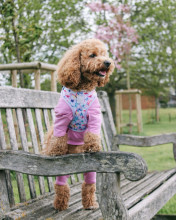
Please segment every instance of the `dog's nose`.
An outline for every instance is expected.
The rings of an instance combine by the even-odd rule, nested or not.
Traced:
[[[110,62],[106,60],[105,59],[104,64],[107,68],[110,66],[111,62]]]

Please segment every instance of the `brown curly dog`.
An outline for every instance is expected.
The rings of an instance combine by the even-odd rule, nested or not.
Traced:
[[[58,68],[57,72],[59,81],[63,86],[59,102],[55,109],[55,114],[56,118],[54,124],[54,128],[48,133],[46,147],[44,150],[44,154],[49,155],[60,155],[87,152],[96,152],[101,150],[101,141],[100,137],[101,121],[101,113],[100,106],[95,89],[97,87],[102,87],[109,81],[109,77],[114,69],[114,63],[109,57],[104,43],[97,39],[88,39],[74,46],[68,50],[58,64]],[[89,172],[84,174],[84,182],[82,185],[82,204],[85,209],[94,209],[98,207],[95,197],[96,172]],[[63,210],[67,209],[70,195],[70,190],[67,181],[68,176],[61,176],[56,178],[54,207],[59,210]]]

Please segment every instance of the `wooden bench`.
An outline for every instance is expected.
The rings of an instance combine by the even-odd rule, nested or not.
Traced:
[[[122,152],[118,150],[118,145],[150,146],[154,146],[159,144],[170,143],[174,143],[174,155],[176,155],[176,134],[166,134],[150,137],[141,137],[126,135],[117,135],[111,112],[107,95],[105,92],[99,92],[99,99],[101,104],[103,124],[101,132],[103,152],[68,155],[56,157],[50,157],[39,155],[39,153],[44,146],[44,134],[49,127],[50,122],[54,120],[54,113],[53,109],[57,104],[59,97],[59,93],[22,89],[18,89],[7,87],[0,87],[0,219],[37,219],[41,220],[46,219],[83,219],[87,220],[92,219],[105,219],[110,220],[117,219],[144,220],[151,219],[176,192],[176,169],[159,172],[147,173],[147,168],[146,164],[142,158],[135,154]],[[100,209],[96,210],[83,210],[81,203],[81,191],[82,173],[88,171],[97,171],[97,198],[99,203]],[[53,207],[53,183],[56,175],[64,175],[66,174],[73,174],[69,180],[71,187],[71,196],[69,209],[58,213]]]

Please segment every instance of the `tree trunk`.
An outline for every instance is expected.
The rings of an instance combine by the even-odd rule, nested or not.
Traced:
[[[20,50],[19,43],[19,39],[16,29],[15,22],[15,18],[13,14],[12,18],[11,22],[12,20],[13,37],[14,35],[15,47],[16,51],[17,61],[19,64],[21,61]],[[24,87],[24,78],[23,73],[19,70],[18,69],[18,73],[20,76],[20,84],[23,89]]]

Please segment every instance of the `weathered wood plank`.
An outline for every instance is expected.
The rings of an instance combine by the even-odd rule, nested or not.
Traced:
[[[40,69],[44,70],[55,71],[57,69],[57,65],[45,63],[36,61],[37,62],[32,62],[20,63],[4,64],[0,64],[0,70],[17,70],[22,69],[20,70],[29,69]]]
[[[13,191],[12,184],[11,180],[10,171],[6,170],[7,171],[0,171],[0,196],[0,201],[1,207],[0,209],[8,209],[11,207],[9,206],[14,206],[15,204],[14,196]],[[4,133],[2,119],[1,112],[1,108],[0,111],[0,150],[5,150],[6,148],[5,136]]]
[[[37,125],[39,134],[40,141],[41,145],[41,149],[44,149],[45,145],[44,144],[44,135],[42,122],[41,115],[41,110],[39,109],[35,109],[35,113]],[[42,196],[45,192],[45,190],[44,179],[41,177],[39,177],[40,194],[41,192]]]
[[[54,109],[51,109],[51,112],[52,122],[56,121],[55,120],[55,116]]]
[[[20,135],[21,139],[22,147],[24,151],[29,152],[27,139],[25,129],[23,117],[22,113],[22,109],[17,108],[19,109],[16,110],[18,123]],[[34,181],[34,177],[30,175],[28,175],[27,178],[28,178],[28,182],[30,191],[31,199],[36,198],[37,195],[36,194],[35,184]]]
[[[106,146],[105,137],[104,136],[103,127],[101,125],[101,142],[103,150],[103,151],[107,151]]]
[[[39,135],[41,146],[41,147],[43,150],[45,146],[44,143],[44,135],[42,121],[41,117],[41,113],[40,109],[35,109],[35,113],[37,125],[38,129]]]
[[[6,109],[6,115],[8,128],[10,139],[10,143],[13,151],[14,150],[18,150],[17,142],[16,137],[15,130],[13,122],[12,112],[11,109]],[[17,182],[19,194],[20,200],[21,202],[25,202],[26,201],[26,197],[24,185],[23,177],[21,173],[16,173]],[[20,161],[20,158],[19,159]]]
[[[166,202],[176,194],[176,174],[173,176],[157,189],[153,192],[149,196],[145,198],[139,203],[131,209],[129,211],[130,219],[133,220],[137,220],[141,219],[144,220],[148,220],[152,218],[158,211],[159,210],[163,207]]]
[[[157,174],[150,182],[150,178],[148,184],[146,183],[145,185],[141,186],[141,185],[136,188],[136,190],[133,190],[132,194],[130,195],[133,195],[128,197],[126,194],[124,197],[127,201],[125,201],[125,204],[127,207],[128,208],[132,206],[137,203],[140,199],[146,195],[148,195],[159,186],[168,179],[172,174],[176,172],[175,170],[172,170],[162,173]]]
[[[25,130],[24,122],[22,114],[22,109],[18,109],[20,108],[16,109],[17,118],[18,122],[18,124],[20,135],[22,147],[24,151],[29,152],[28,148],[28,144]]]
[[[30,130],[31,137],[33,146],[33,149],[35,154],[39,154],[39,151],[37,139],[36,132],[33,119],[31,109],[26,109],[28,121]],[[44,178],[40,176],[39,177],[38,179],[39,183],[40,193],[43,195],[45,193],[45,189]]]
[[[14,125],[13,120],[12,113],[11,109],[6,109],[6,116],[8,128],[8,130],[10,138],[10,143],[13,150],[18,150],[18,147],[16,137]]]
[[[0,149],[3,150],[1,149],[6,149],[6,145],[4,132],[2,119],[1,112],[1,108],[0,110]]]
[[[120,152],[106,152],[88,153],[74,154],[66,155],[55,157],[51,157],[40,155],[32,154],[24,152],[2,150],[0,153],[1,158],[0,163],[0,170],[4,170],[8,169],[16,171],[23,173],[34,175],[53,176],[70,174],[87,172],[94,171],[104,173],[108,172],[112,173],[116,172],[120,172],[124,173],[125,177],[130,180],[134,181],[138,180],[142,178],[146,175],[147,169],[146,163],[144,161],[140,156],[132,153]]]
[[[6,183],[6,173],[4,171],[0,171],[0,214],[1,212],[5,213],[4,212],[9,210],[10,209],[10,205],[8,195],[8,189]]]
[[[109,137],[107,133],[107,130],[105,124],[103,114],[102,116],[102,125],[104,137],[106,142],[107,150],[110,151],[111,150]]]
[[[103,100],[104,104],[104,106],[106,110],[108,116],[109,122],[111,129],[113,135],[116,135],[117,134],[115,126],[113,119],[112,112],[110,107],[109,100],[107,93],[104,91],[100,91],[99,93],[98,91],[98,96]]]
[[[48,131],[50,127],[49,117],[48,114],[48,110],[47,109],[43,109],[43,113],[44,117],[45,126],[47,130]],[[47,180],[50,193],[51,192],[54,190],[53,182],[52,177],[47,177]]]
[[[9,170],[5,171],[6,172],[5,179],[6,177],[6,181],[8,192],[8,196],[10,205],[12,208],[15,204],[14,191],[13,193],[12,180],[11,175]]]
[[[53,218],[54,215],[57,215],[57,219],[62,219],[62,215],[68,214],[69,212],[69,210],[68,209],[64,211],[60,212],[57,213],[53,206],[53,201],[54,197],[53,193],[47,193],[47,194],[33,200],[28,201],[24,204],[20,204],[18,207],[18,211],[16,211],[16,208],[13,208],[12,211],[6,213],[6,218],[14,219],[22,219],[26,220],[33,219],[41,220],[46,219]],[[70,187],[71,196],[69,206],[71,206],[75,204],[76,203],[81,201],[81,185],[79,184],[80,185],[75,185],[72,187]]]
[[[125,135],[118,135],[116,136],[117,140],[117,143],[120,145],[127,145],[134,146],[145,147],[149,147],[163,144],[170,143],[176,143],[176,133],[167,133],[169,134],[165,134],[153,136],[149,136],[147,137],[143,136]]]
[[[60,94],[55,92],[39,91],[27,89],[23,89],[10,87],[0,87],[0,108],[47,108],[51,109],[55,107],[57,105],[60,95]]]
[[[121,190],[122,194],[126,194],[127,193],[138,186],[139,185],[140,185],[144,182],[145,182],[154,175],[156,174],[154,173],[147,173],[147,175],[142,179],[136,182],[132,182],[126,179],[123,179],[121,182]]]
[[[35,154],[39,154],[39,150],[38,145],[36,133],[33,119],[31,109],[26,109],[27,116],[30,132],[31,138],[34,152]]]

